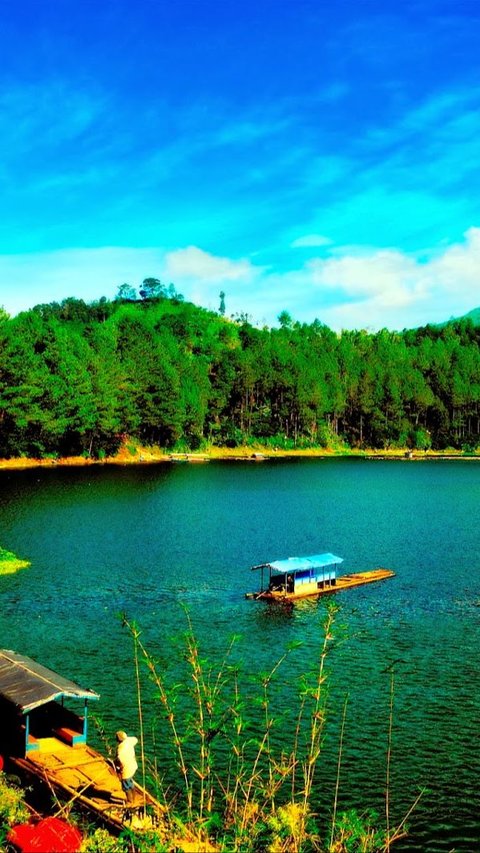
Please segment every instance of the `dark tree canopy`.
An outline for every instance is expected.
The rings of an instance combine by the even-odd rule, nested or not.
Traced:
[[[342,441],[353,447],[474,448],[480,443],[480,328],[468,319],[396,333],[384,329],[374,334],[361,331],[334,332],[319,322],[299,324],[286,312],[279,313],[279,328],[255,328],[246,313],[232,320],[184,301],[173,285],[165,287],[158,279],[146,278],[138,294],[129,285],[121,285],[115,300],[102,298],[89,304],[76,298],[40,305],[13,318],[0,312],[0,456],[113,453],[127,435],[143,443],[168,447],[197,448],[206,442],[230,445],[258,441],[278,447],[322,446]]]

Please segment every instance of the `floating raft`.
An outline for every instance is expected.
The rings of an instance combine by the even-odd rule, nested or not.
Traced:
[[[0,752],[9,771],[18,774],[26,784],[34,788],[41,787],[55,794],[61,801],[78,806],[112,830],[121,831],[126,825],[138,832],[161,828],[165,812],[163,807],[150,792],[136,783],[134,788],[135,798],[133,803],[127,802],[120,780],[112,762],[87,744],[87,714],[88,702],[100,698],[94,691],[87,689],[41,665],[30,658],[9,650],[0,650]],[[64,704],[64,699],[83,701],[83,715],[77,715]]]
[[[52,789],[61,801],[77,806],[90,813],[111,829],[120,831],[126,825],[138,831],[152,830],[160,821],[162,809],[160,805],[149,792],[139,786],[135,786],[135,800],[133,804],[128,804],[115,769],[102,755],[86,744],[70,745],[62,742],[57,737],[41,738],[38,742],[38,750],[30,750],[27,757],[15,757],[10,761],[16,770],[27,783],[32,784],[37,780]]]
[[[295,600],[308,597],[316,597],[337,592],[354,587],[384,580],[394,576],[394,572],[390,569],[382,568],[337,576],[336,568],[344,559],[329,553],[309,557],[291,558],[253,566],[251,570],[261,570],[261,591],[246,594],[246,598],[279,601]]]

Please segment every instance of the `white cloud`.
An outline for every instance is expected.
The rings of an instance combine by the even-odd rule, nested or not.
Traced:
[[[327,237],[317,234],[307,234],[296,239],[290,244],[291,248],[302,248],[319,247],[331,245],[332,241]]]
[[[246,313],[255,318],[259,317],[263,318],[263,313],[259,313],[258,290],[262,288],[263,267],[253,265],[248,259],[235,260],[211,254],[196,246],[189,246],[167,253],[164,260],[164,278],[174,283],[177,290],[183,294],[185,298],[199,305],[214,310],[219,307],[219,293],[222,289],[226,294],[226,309],[227,315]]]
[[[361,328],[376,330],[383,327],[393,329],[412,328],[416,326],[448,320],[450,316],[460,316],[480,304],[480,228],[471,228],[460,243],[449,246],[425,259],[393,249],[349,247],[332,257],[312,259],[301,268],[282,273],[268,270],[258,275],[252,288],[251,302],[246,310],[261,317],[266,317],[269,323],[274,323],[281,310],[288,310],[294,318],[303,322],[310,322],[317,318],[335,330]]]
[[[155,276],[167,283],[172,281],[185,298],[207,308],[218,309],[220,289],[225,291],[227,315],[245,313],[255,322],[275,325],[281,310],[287,310],[298,321],[311,322],[317,318],[334,329],[381,328],[401,329],[446,320],[451,316],[460,316],[480,304],[478,284],[480,280],[480,228],[469,228],[461,243],[448,246],[425,260],[396,250],[345,248],[344,254],[324,259],[319,257],[298,268],[287,271],[258,266],[247,259],[236,260],[211,254],[197,246],[190,246],[167,252],[160,248],[122,248],[72,249],[42,254],[0,256],[0,305],[13,314],[43,302],[59,301],[71,295],[91,302],[103,295],[112,298],[120,284],[126,282],[137,288],[145,277]]]
[[[220,283],[224,281],[238,281],[239,279],[250,278],[252,273],[252,266],[249,260],[240,260],[236,261],[226,258],[212,255],[195,246],[190,246],[167,253],[165,258],[166,274],[173,279],[192,279]]]
[[[338,297],[325,306],[323,320],[336,328],[384,327],[397,329],[447,320],[451,316],[460,316],[478,305],[480,301],[478,284],[480,280],[480,229],[472,228],[466,232],[464,242],[451,246],[424,262],[398,251],[382,250],[359,255],[349,254],[344,257],[311,262],[312,280],[318,290],[320,305],[325,291]]]
[[[455,294],[459,300],[470,300],[475,299],[480,302],[480,228],[472,228],[465,233],[465,243],[454,245],[446,249],[444,253],[431,263],[430,268],[432,279],[443,292]]]
[[[364,301],[373,300],[387,308],[408,305],[423,295],[422,278],[418,263],[397,251],[389,250],[380,250],[365,256],[349,256],[311,261],[310,266],[312,273],[312,280],[320,289],[324,288],[341,292],[351,299]]]

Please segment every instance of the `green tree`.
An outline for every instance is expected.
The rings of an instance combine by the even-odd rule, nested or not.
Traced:
[[[137,298],[137,294],[135,289],[130,284],[124,283],[118,286],[116,297],[117,300],[128,301],[134,302]]]
[[[152,277],[144,279],[138,293],[143,300],[149,300],[166,298],[166,288],[160,280]]]

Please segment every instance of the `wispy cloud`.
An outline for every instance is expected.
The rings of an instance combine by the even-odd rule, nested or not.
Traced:
[[[467,312],[478,304],[478,282],[480,278],[480,229],[472,228],[465,234],[464,239],[425,260],[396,250],[351,248],[342,255],[314,259],[286,273],[277,268],[256,265],[249,260],[216,256],[194,245],[171,251],[155,248],[129,248],[109,247],[93,250],[81,249],[34,255],[0,256],[0,303],[11,313],[42,303],[74,296],[92,301],[102,295],[113,297],[118,286],[125,281],[137,288],[145,277],[152,275],[168,283],[172,281],[185,298],[211,309],[217,309],[220,289],[226,292],[227,315],[248,314],[255,323],[275,325],[280,311],[288,310],[296,320],[310,322],[317,318],[333,328],[403,328],[441,321]]]
[[[235,282],[242,279],[251,278],[254,268],[248,260],[237,261],[222,257],[217,257],[195,246],[191,246],[168,253],[165,257],[165,268],[168,276],[178,280],[186,281],[190,280],[203,282],[204,281],[220,282],[231,281]]]
[[[470,283],[478,271],[476,228],[480,223],[480,195],[477,191],[480,88],[473,61],[477,50],[470,13],[459,8],[446,15],[432,13],[433,6],[415,3],[415,14],[404,16],[393,7],[338,9],[278,10],[274,28],[250,28],[236,16],[189,14],[190,30],[181,29],[182,4],[153,4],[136,15],[133,37],[119,7],[89,19],[75,3],[70,14],[51,15],[49,31],[33,22],[27,32],[26,65],[3,36],[4,64],[0,73],[0,250],[38,253],[0,256],[0,298],[14,308],[73,295],[95,298],[126,280],[136,287],[146,275],[170,279],[186,297],[216,308],[220,289],[227,291],[227,309],[273,323],[283,308],[299,319],[318,317],[331,325],[408,325],[467,310],[478,301]],[[266,26],[270,14],[257,3],[255,18]],[[168,36],[159,55],[157,22]],[[11,6],[16,33],[25,23]]]
[[[315,261],[310,264],[313,284],[317,287],[320,305],[325,291],[337,293],[336,304],[326,306],[324,321],[334,326],[379,328],[384,326],[398,329],[447,320],[451,316],[460,316],[478,305],[478,282],[480,275],[480,229],[472,228],[466,233],[463,242],[448,247],[435,256],[423,261],[400,252],[380,250]],[[346,301],[340,301],[342,293]]]
[[[374,302],[378,307],[387,310],[405,307],[425,297],[425,288],[418,264],[401,253],[387,250],[380,250],[364,256],[347,256],[311,262],[312,283],[317,286],[318,290],[329,289],[337,292],[340,299],[343,294],[347,301],[370,303]]]
[[[18,157],[38,147],[51,148],[71,142],[94,127],[105,108],[105,99],[89,90],[70,86],[60,79],[52,79],[47,84],[44,80],[41,84],[11,85],[4,83],[0,91],[0,149],[12,156]]]
[[[319,234],[307,234],[293,240],[291,244],[290,243],[291,248],[308,248],[321,247],[331,245],[332,242],[329,238]]]
[[[471,226],[480,222],[480,203],[472,188],[476,183],[480,129],[480,88],[457,88],[427,98],[419,105],[408,104],[394,122],[384,128],[378,123],[358,137],[347,141],[342,149],[342,155],[323,158],[321,153],[299,168],[299,183],[303,197],[303,209],[309,213],[302,226],[297,220],[297,232],[328,234],[336,245],[354,243],[369,246],[375,245],[410,252],[456,240]],[[297,199],[299,212],[301,201],[300,193]]]

